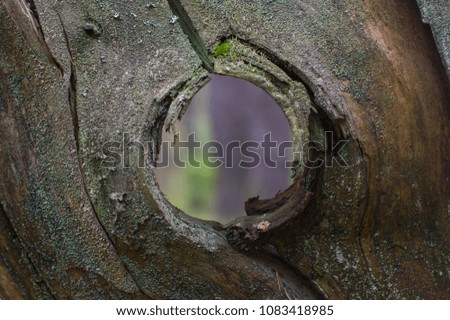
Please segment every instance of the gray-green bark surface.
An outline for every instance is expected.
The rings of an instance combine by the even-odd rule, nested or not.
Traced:
[[[0,271],[3,275],[0,293],[1,298],[229,298],[270,299],[331,298],[446,298],[450,296],[449,262],[448,167],[449,151],[449,83],[429,29],[423,24],[415,1],[262,1],[103,1],[81,0],[51,1],[35,0],[38,22],[24,9],[25,1],[0,1],[0,223],[5,226],[0,233]],[[185,93],[187,104],[208,71],[238,76],[253,82],[271,94],[289,118],[297,146],[311,137],[321,137],[325,130],[333,130],[338,137],[350,140],[345,157],[351,167],[328,166],[302,176],[267,215],[244,218],[230,226],[194,220],[170,205],[159,189],[150,166],[156,154],[151,154],[144,169],[134,163],[128,168],[109,169],[102,166],[102,145],[127,133],[136,141],[158,141],[167,115],[173,119],[184,106],[177,101]],[[225,41],[231,45],[227,50],[216,51]],[[249,242],[240,237],[248,233],[256,238]],[[315,180],[307,184],[303,176]]]

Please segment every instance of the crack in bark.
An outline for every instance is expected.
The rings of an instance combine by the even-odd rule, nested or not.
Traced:
[[[31,19],[38,35],[40,35],[41,39],[45,42],[45,36],[42,29],[39,17],[36,6],[34,2],[34,0],[23,0],[28,4],[28,8]]]
[[[214,72],[214,64],[209,55],[208,50],[193,24],[188,14],[179,0],[168,0],[169,7],[170,7],[174,15],[179,18],[179,23],[181,28],[188,38],[194,50],[202,61],[205,68],[210,72]]]
[[[4,1],[4,4],[17,26],[22,32],[30,45],[31,46],[45,54],[51,63],[56,66],[62,77],[64,76],[64,71],[60,63],[56,60],[47,44],[39,19],[39,16],[35,5],[34,0],[15,0],[11,1]]]
[[[79,122],[77,110],[77,101],[76,97],[77,85],[76,71],[73,62],[73,58],[69,43],[69,39],[59,12],[58,14],[58,18],[60,22],[69,56],[70,62],[70,79],[68,91],[68,97],[74,133],[74,138],[76,146],[77,160],[84,192],[88,200],[93,213],[107,239],[118,255],[118,251],[105,227],[101,222],[96,211],[94,204],[89,194],[86,177],[82,168],[82,162],[80,154],[79,135]],[[140,293],[146,297],[151,298],[148,294],[144,292],[134,279],[129,270],[119,255],[118,256],[123,267]]]
[[[367,173],[367,182],[366,197],[365,195],[366,202],[365,207],[362,213],[361,220],[359,225],[358,236],[358,246],[361,252],[362,257],[364,261],[365,266],[370,279],[375,287],[377,287],[377,284],[374,278],[370,268],[370,264],[364,248],[362,243],[364,224],[369,206],[369,199],[370,191],[369,193],[370,183],[370,167],[369,169],[370,162],[368,159],[365,166]],[[363,148],[359,140],[357,140],[357,144],[361,154],[362,159],[365,159],[364,152]]]

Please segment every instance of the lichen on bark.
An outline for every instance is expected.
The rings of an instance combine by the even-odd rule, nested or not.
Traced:
[[[416,1],[272,1],[155,1],[153,7],[138,1],[131,2],[75,0],[53,2],[34,0],[42,37],[37,33],[33,20],[6,0],[0,2],[0,174],[1,222],[8,226],[0,238],[2,247],[17,248],[22,255],[1,252],[0,270],[6,273],[7,283],[1,283],[0,298],[19,297],[4,290],[18,291],[30,298],[319,298],[449,298],[448,271],[448,155],[449,83],[429,28],[423,25]],[[319,169],[307,179],[308,204],[288,212],[292,218],[285,221],[247,252],[230,243],[229,230],[217,223],[194,220],[170,205],[159,189],[151,168],[152,154],[148,159],[148,167],[106,168],[102,164],[102,144],[121,139],[125,132],[133,139],[158,143],[165,119],[168,125],[183,113],[185,103],[207,79],[207,72],[223,73],[250,80],[270,93],[288,115],[297,147],[312,137],[322,139],[325,131],[332,131],[337,139],[349,140],[345,155],[350,167],[331,166]],[[265,219],[252,224],[262,233],[270,226]],[[257,216],[242,218],[247,223]]]

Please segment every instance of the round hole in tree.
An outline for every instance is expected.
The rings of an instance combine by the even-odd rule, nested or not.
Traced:
[[[250,197],[272,198],[278,193],[288,188],[292,181],[289,163],[292,159],[292,150],[291,146],[292,136],[291,129],[285,114],[270,95],[260,88],[246,80],[222,75],[210,74],[211,80],[194,96],[182,118],[174,125],[174,130],[169,133],[163,131],[161,148],[155,170],[156,178],[162,191],[171,204],[193,217],[227,223],[239,216],[245,216],[244,204]]]

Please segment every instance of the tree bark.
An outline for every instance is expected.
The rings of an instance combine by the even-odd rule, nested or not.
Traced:
[[[429,26],[423,23],[416,1],[288,1],[187,1],[181,0],[129,2],[80,0],[53,1],[0,0],[0,298],[111,299],[249,299],[358,298],[381,299],[450,298],[449,251],[449,83],[444,65],[446,49],[438,40],[442,61]],[[251,200],[248,205],[253,211],[228,226],[193,219],[170,205],[159,189],[150,166],[157,155],[153,149],[142,168],[133,160],[130,167],[105,168],[102,147],[107,141],[120,141],[125,132],[135,141],[159,142],[162,128],[180,115],[194,93],[207,81],[208,72],[232,75],[254,82],[271,94],[289,118],[296,147],[331,130],[337,140],[349,140],[343,156],[349,166],[330,165],[302,172],[292,187],[271,201]],[[226,42],[228,50],[215,50]],[[136,149],[130,155],[136,160]]]

